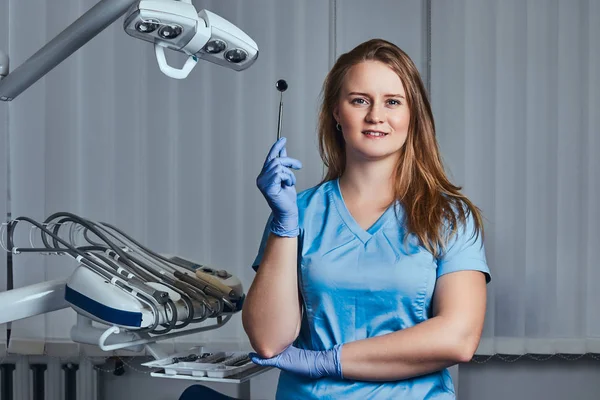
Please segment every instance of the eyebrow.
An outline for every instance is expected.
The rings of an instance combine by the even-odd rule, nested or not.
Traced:
[[[368,97],[370,97],[371,96],[366,93],[356,92],[351,92],[347,95],[358,95]],[[404,96],[400,94],[387,94],[383,96],[386,97],[396,97],[403,98],[404,100]]]

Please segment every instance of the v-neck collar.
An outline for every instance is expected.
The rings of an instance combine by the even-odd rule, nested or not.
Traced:
[[[360,225],[354,218],[347,207],[343,197],[339,183],[339,178],[333,181],[333,200],[336,206],[336,208],[342,219],[349,229],[364,243],[365,243],[382,228],[389,219],[388,214],[393,213],[396,203],[390,205],[376,221],[367,230],[363,229]]]

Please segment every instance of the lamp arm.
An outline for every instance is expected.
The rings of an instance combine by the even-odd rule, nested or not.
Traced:
[[[7,76],[0,80],[0,101],[11,101],[60,63],[98,34],[120,17],[134,4],[137,0],[101,0],[65,29]]]

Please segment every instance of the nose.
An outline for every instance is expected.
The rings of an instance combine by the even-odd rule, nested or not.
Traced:
[[[371,123],[379,123],[384,122],[385,114],[385,110],[380,106],[376,104],[373,104],[370,108],[368,114],[367,112],[366,120]]]

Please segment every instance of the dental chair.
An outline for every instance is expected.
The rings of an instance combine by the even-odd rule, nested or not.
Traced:
[[[202,385],[197,384],[189,387],[182,393],[178,400],[238,400],[237,398],[228,396],[221,393],[215,390]]]

